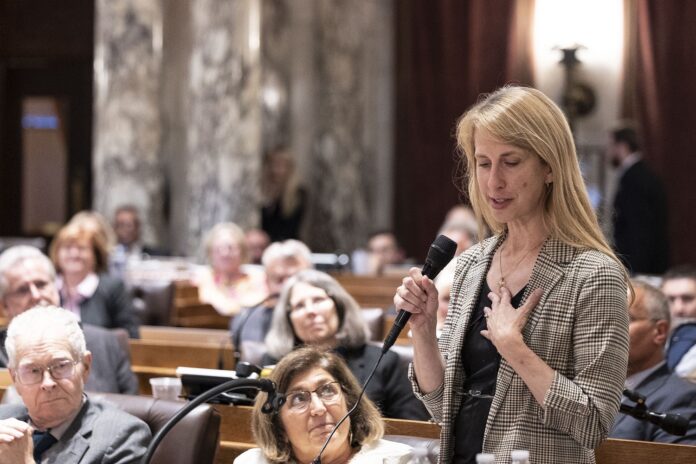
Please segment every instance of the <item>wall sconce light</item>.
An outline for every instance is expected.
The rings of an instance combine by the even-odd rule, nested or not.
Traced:
[[[576,55],[578,50],[584,47],[575,43],[574,45],[565,47],[555,47],[561,51],[563,56],[559,63],[564,67],[565,74],[562,104],[572,130],[577,118],[588,115],[594,109],[596,101],[595,93],[592,87],[586,83],[582,82],[577,75],[577,68],[581,63]]]

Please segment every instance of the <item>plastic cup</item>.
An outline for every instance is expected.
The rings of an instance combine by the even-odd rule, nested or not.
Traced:
[[[172,400],[178,400],[182,390],[182,386],[181,379],[174,377],[161,377],[157,378],[152,378],[149,380],[152,390],[152,394],[155,399]]]

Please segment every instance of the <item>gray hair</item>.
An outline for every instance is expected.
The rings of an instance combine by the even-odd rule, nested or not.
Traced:
[[[278,260],[293,259],[306,263],[307,267],[312,267],[312,258],[310,249],[301,241],[293,239],[288,239],[281,242],[275,242],[269,245],[264,252],[261,260],[264,267],[269,266],[271,262]]]
[[[17,348],[28,339],[40,340],[48,335],[63,338],[68,344],[74,360],[81,360],[86,350],[85,338],[82,330],[79,325],[76,315],[65,309],[54,306],[37,306],[14,317],[8,327],[5,345],[9,360],[8,365],[14,369],[17,365]]]
[[[25,261],[34,260],[41,263],[49,274],[50,280],[55,280],[56,274],[55,268],[49,258],[45,255],[37,248],[27,245],[18,245],[9,248],[0,254],[0,300],[4,298],[8,289],[9,283],[6,274],[10,271]]]
[[[671,319],[669,307],[669,302],[666,296],[657,288],[645,282],[631,279],[631,283],[634,289],[635,295],[632,305],[639,305],[644,308],[648,317],[652,321],[664,320],[670,323]]]
[[[305,283],[312,286],[323,289],[334,302],[339,318],[339,329],[335,336],[339,345],[348,348],[357,348],[362,346],[368,341],[368,329],[362,317],[360,306],[337,281],[324,272],[309,269],[301,271],[287,280],[283,286],[282,292],[273,312],[271,328],[266,337],[265,342],[269,355],[278,359],[291,352],[294,348],[302,343],[297,337],[293,330],[289,317],[290,307],[290,300],[294,286],[299,283]]]
[[[443,234],[447,235],[447,232],[458,231],[466,235],[472,244],[479,242],[479,225],[474,216],[466,219],[454,219],[447,222],[440,228],[439,234]]]

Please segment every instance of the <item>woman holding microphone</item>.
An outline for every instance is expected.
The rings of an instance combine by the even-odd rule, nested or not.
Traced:
[[[561,110],[546,96],[532,88],[506,87],[492,93],[469,110],[458,123],[457,140],[467,166],[469,199],[479,220],[496,233],[458,257],[449,310],[439,342],[436,336],[438,293],[432,282],[413,267],[394,297],[396,307],[413,313],[410,322],[415,355],[410,374],[415,392],[442,427],[440,463],[474,463],[477,452],[495,453],[497,462],[508,462],[512,449],[528,449],[531,463],[594,463],[594,449],[605,438],[617,413],[626,373],[628,350],[627,273],[604,239],[588,199],[578,163],[571,131]]]

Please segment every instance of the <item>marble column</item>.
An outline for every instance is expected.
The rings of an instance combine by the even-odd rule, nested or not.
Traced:
[[[191,33],[192,47],[187,94],[188,104],[186,109],[188,116],[187,132],[186,181],[190,190],[186,212],[188,220],[186,235],[186,249],[190,253],[198,251],[205,232],[218,222],[232,221],[245,228],[258,223],[258,176],[260,164],[260,147],[261,113],[259,95],[260,71],[259,49],[260,45],[260,0],[193,0]]]
[[[391,174],[393,119],[392,87],[393,67],[392,27],[393,3],[389,1],[363,0],[357,9],[355,2],[342,0],[327,2],[316,0],[314,4],[313,70],[314,128],[309,151],[311,157],[307,171],[311,194],[309,225],[306,232],[308,240],[315,250],[348,251],[364,244],[369,231],[376,227],[386,227],[391,224],[392,182]]]
[[[118,205],[128,203],[136,205],[147,220],[143,221],[145,241],[158,241],[163,233],[162,198],[164,177],[159,159],[161,134],[159,104],[159,86],[162,40],[162,4],[156,0],[96,0],[95,50],[95,93],[93,170],[94,174],[94,209],[109,217]]]

